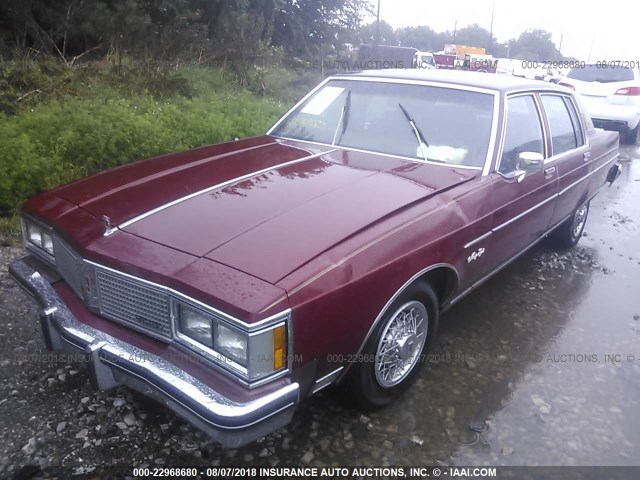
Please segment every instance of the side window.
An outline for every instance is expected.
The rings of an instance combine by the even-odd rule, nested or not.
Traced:
[[[594,130],[594,126],[591,117],[588,113],[586,108],[580,97],[581,96],[574,96],[573,99],[578,106],[579,113],[582,119],[582,123],[584,126],[587,132]]]
[[[553,155],[557,155],[568,151],[578,147],[577,137],[571,117],[564,100],[562,96],[556,95],[543,95],[542,100],[547,117],[549,122],[552,140],[553,151]]]
[[[574,129],[576,140],[576,145],[579,147],[584,145],[584,141],[583,130],[579,117],[577,113],[574,105],[571,101],[569,97],[564,97],[565,105],[569,112]]]
[[[544,155],[544,142],[543,131],[538,111],[533,96],[528,95],[524,96],[519,96],[507,99],[507,110],[505,140],[500,164],[499,171],[504,174],[517,170],[519,154],[523,152],[536,152]]]

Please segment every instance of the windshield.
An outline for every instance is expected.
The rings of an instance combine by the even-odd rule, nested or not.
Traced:
[[[270,133],[275,136],[292,139],[337,145],[416,159],[428,159],[434,161],[467,166],[480,167],[485,163],[490,138],[493,114],[493,95],[488,94],[442,87],[363,81],[331,80],[290,114]],[[411,114],[411,123],[402,108]],[[423,136],[428,145],[419,140]],[[416,136],[416,127],[421,134]]]
[[[600,65],[586,65],[585,67],[572,69],[566,77],[587,82],[596,82],[605,83],[634,80],[633,70],[625,67],[615,68],[605,68]]]

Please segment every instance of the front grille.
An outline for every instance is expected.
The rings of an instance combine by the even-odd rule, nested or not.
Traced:
[[[167,293],[120,275],[97,268],[96,274],[100,311],[104,316],[130,323],[165,336],[171,336],[171,322],[169,297]]]
[[[82,297],[83,273],[83,259],[78,255],[64,242],[56,236],[54,238],[54,248],[56,265],[59,274],[74,291],[78,295]]]
[[[62,240],[55,235],[54,240],[55,259],[58,272],[74,292],[86,303],[88,308],[110,319],[128,324],[134,328],[141,329],[171,338],[171,307],[168,293],[114,271],[104,269],[87,262]],[[86,275],[87,291],[82,291]]]

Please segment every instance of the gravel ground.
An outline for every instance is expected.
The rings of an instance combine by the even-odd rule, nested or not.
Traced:
[[[90,473],[95,466],[116,465],[156,466],[165,465],[249,466],[440,465],[583,465],[598,464],[631,465],[640,463],[640,422],[637,418],[640,368],[637,362],[618,366],[600,362],[600,354],[633,352],[640,333],[640,303],[629,291],[640,279],[640,257],[624,247],[638,241],[638,212],[630,207],[640,196],[640,170],[628,163],[627,177],[593,204],[586,237],[576,249],[558,254],[542,243],[442,316],[439,340],[413,387],[390,408],[366,415],[344,404],[336,392],[324,392],[302,404],[289,426],[239,450],[222,448],[157,404],[125,388],[104,392],[92,391],[84,365],[45,351],[34,305],[5,272],[9,261],[24,253],[19,246],[0,246],[0,454],[0,477],[47,478],[41,467],[63,465],[78,473]],[[552,355],[598,355],[599,362],[560,362]],[[627,156],[638,156],[636,151],[628,150]],[[608,300],[617,302],[609,309]]]

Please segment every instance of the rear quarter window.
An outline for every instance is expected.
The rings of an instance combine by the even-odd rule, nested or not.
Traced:
[[[578,114],[575,107],[570,98],[565,96],[563,97],[566,107],[569,112],[574,129],[576,141],[576,144],[578,147],[584,145],[584,141],[583,128]]]
[[[595,130],[595,128],[591,117],[587,111],[579,95],[572,97],[578,107],[580,117],[582,118],[582,123],[586,131],[589,132]]]

